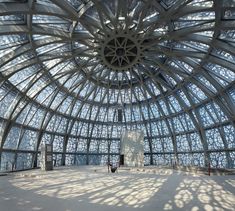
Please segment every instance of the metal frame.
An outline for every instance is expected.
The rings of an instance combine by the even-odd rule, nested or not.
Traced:
[[[62,159],[61,164],[65,165],[66,154],[80,154],[76,151],[81,139],[87,138],[87,148],[82,154],[86,154],[86,163],[89,164],[89,155],[95,155],[88,150],[92,141],[107,142],[107,159],[119,152],[118,146],[110,153],[111,141],[119,141],[121,130],[141,128],[145,131],[145,138],[148,142],[150,151],[145,154],[150,156],[149,164],[155,163],[153,154],[173,154],[178,163],[185,163],[181,159],[188,159],[188,154],[193,155],[198,152],[191,149],[194,144],[189,137],[187,140],[191,150],[183,152],[177,147],[177,139],[183,135],[197,134],[204,149],[197,151],[204,154],[204,164],[210,163],[210,152],[224,152],[226,157],[225,163],[221,163],[221,167],[234,168],[235,141],[225,129],[230,127],[235,135],[235,90],[235,5],[226,0],[210,0],[199,3],[195,0],[161,1],[134,1],[128,4],[122,0],[105,1],[93,0],[74,1],[52,0],[50,4],[43,0],[22,2],[0,3],[0,36],[7,44],[0,42],[0,104],[3,112],[0,116],[0,165],[2,152],[14,153],[14,161],[17,161],[18,153],[22,153],[23,144],[28,141],[30,148],[24,152],[36,154],[40,152],[40,145],[45,134],[59,135],[63,141],[61,152]],[[118,69],[107,65],[101,52],[116,33],[133,41],[138,47],[138,58],[126,68],[119,65]],[[223,144],[218,148],[208,149],[208,133],[211,129],[217,131]],[[15,127],[21,131],[17,140],[17,148],[6,148],[9,134],[13,133]],[[71,139],[77,139],[75,153],[67,152],[67,146]],[[153,151],[152,142],[160,138],[162,151],[157,153]],[[164,148],[164,137],[168,137],[173,145],[173,153]],[[123,108],[124,123],[118,122],[116,108]],[[38,140],[25,139],[30,130]],[[31,166],[37,166],[37,156],[32,156]],[[98,143],[96,156],[104,154],[100,152]],[[108,127],[111,132],[107,134],[102,132]],[[31,122],[38,122],[39,126],[33,126]],[[177,156],[183,153],[187,154],[184,158]],[[194,124],[191,130],[189,124]],[[206,124],[204,118],[209,119]]]

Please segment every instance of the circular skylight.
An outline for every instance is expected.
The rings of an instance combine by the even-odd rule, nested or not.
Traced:
[[[104,46],[101,51],[102,58],[105,65],[107,65],[110,69],[118,71],[123,71],[127,70],[131,68],[138,62],[139,55],[140,48],[139,50],[138,44],[133,41],[133,39],[132,39],[127,36],[123,36],[117,35],[119,36],[112,37],[108,42],[103,44]]]

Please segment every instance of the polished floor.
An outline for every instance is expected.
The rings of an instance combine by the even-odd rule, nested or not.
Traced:
[[[194,211],[209,210],[207,211],[235,210],[235,175],[219,176],[196,175],[188,173],[174,171],[170,169],[159,168],[131,169],[119,169],[118,173],[108,173],[106,167],[88,166],[82,167],[69,167],[58,168],[50,172],[43,172],[39,170],[35,170],[15,173],[5,176],[0,176],[0,211],[34,211],[100,211],[127,211],[134,210],[153,211],[170,210],[175,211],[179,210],[188,211]]]

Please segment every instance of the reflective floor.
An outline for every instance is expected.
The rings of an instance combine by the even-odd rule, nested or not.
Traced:
[[[235,175],[223,176],[216,176],[198,175],[161,168],[147,168],[139,170],[135,169],[119,169],[117,173],[107,173],[107,167],[86,166],[84,167],[69,167],[58,168],[50,172],[43,172],[39,170],[35,170],[15,173],[11,175],[0,177],[0,211],[4,210],[16,211],[20,210],[29,211],[27,210],[73,211],[77,210],[84,211],[89,211],[98,210],[102,211],[123,210],[127,211],[132,210],[156,211],[165,210],[184,210],[197,211],[206,210],[210,211],[215,210],[235,210]]]

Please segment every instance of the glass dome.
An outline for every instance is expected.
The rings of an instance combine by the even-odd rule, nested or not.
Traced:
[[[22,0],[0,1],[0,158],[1,170],[33,168],[39,166],[41,144],[53,143],[54,159],[57,165],[104,164],[108,161],[117,162],[119,158],[121,131],[138,129],[144,132],[145,165],[169,165],[175,158],[180,165],[206,166],[209,161],[212,167],[225,168],[235,168],[235,150],[235,34],[235,3],[231,0],[162,0],[152,1],[130,0],[38,0],[32,1]]]

